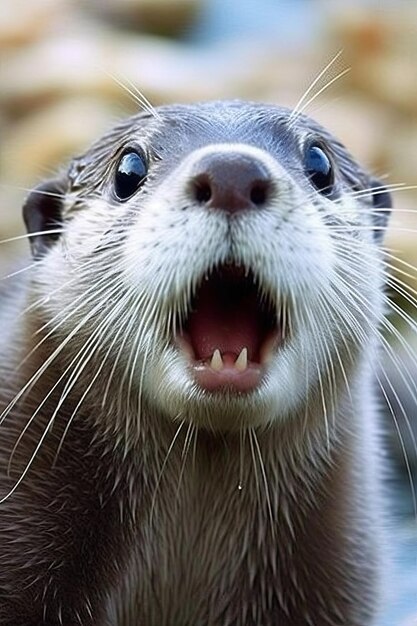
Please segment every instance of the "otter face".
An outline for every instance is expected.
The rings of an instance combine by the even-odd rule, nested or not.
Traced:
[[[379,245],[390,205],[389,199],[328,132],[304,116],[291,116],[289,111],[273,106],[228,102],[158,108],[155,114],[129,119],[96,144],[85,156],[74,161],[68,173],[66,202],[62,205],[64,231],[58,241],[47,239],[44,247],[37,277],[38,290],[49,299],[43,303],[59,334],[71,337],[64,350],[87,343],[90,359],[96,360],[97,380],[103,379],[105,401],[111,387],[127,398],[143,396],[146,403],[174,419],[185,419],[206,429],[233,430],[248,426],[264,426],[304,411],[313,402],[330,417],[334,407],[322,405],[322,397],[335,398],[342,391],[348,372],[372,340],[382,311],[382,271]],[[38,208],[34,222],[48,230],[47,211]],[[24,214],[30,229],[31,202],[29,198]],[[51,284],[63,283],[53,295]]]

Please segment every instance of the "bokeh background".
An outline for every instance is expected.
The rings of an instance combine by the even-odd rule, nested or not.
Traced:
[[[404,312],[391,315],[409,348],[399,341],[392,342],[407,374],[406,385],[397,362],[380,357],[397,392],[387,388],[395,414],[395,419],[386,411],[386,442],[393,469],[388,480],[391,514],[390,537],[395,559],[386,592],[387,607],[378,626],[417,626],[417,533],[412,494],[417,478],[417,458],[413,436],[417,436],[417,411],[412,382],[417,379],[417,333],[405,315],[417,318],[412,300],[417,283],[417,190],[411,187],[417,184],[417,1],[409,0],[343,2],[336,0],[35,0],[0,0],[0,241],[24,234],[20,208],[28,189],[55,173],[71,156],[80,152],[119,118],[138,111],[136,88],[154,104],[237,97],[294,106],[313,80],[337,54],[341,53],[310,94],[313,98],[306,111],[334,132],[363,164],[388,183],[402,183],[405,188],[394,193],[395,207],[385,245],[395,255],[393,272],[409,287],[405,295],[391,293],[394,304]],[[7,278],[29,253],[26,240],[0,244],[0,278],[12,284],[13,277]]]

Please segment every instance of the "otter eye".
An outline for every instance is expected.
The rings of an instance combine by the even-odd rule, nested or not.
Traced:
[[[332,164],[324,149],[316,145],[312,145],[307,148],[305,155],[305,169],[310,180],[319,192],[326,196],[331,194],[333,190],[334,180],[334,172]]]
[[[143,183],[147,174],[147,165],[143,156],[137,152],[132,150],[123,154],[118,163],[114,181],[116,197],[120,200],[125,200],[131,197],[139,188]]]

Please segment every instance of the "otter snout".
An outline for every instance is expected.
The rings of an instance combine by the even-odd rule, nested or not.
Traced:
[[[219,150],[201,155],[193,164],[190,173],[187,188],[192,200],[210,209],[216,209],[232,213],[249,210],[259,209],[269,201],[274,191],[274,184],[272,173],[266,164],[259,158],[239,151],[227,152]]]

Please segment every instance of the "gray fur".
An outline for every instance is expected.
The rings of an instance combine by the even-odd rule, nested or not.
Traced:
[[[5,626],[273,626],[371,626],[379,604],[378,467],[377,415],[372,401],[372,369],[384,299],[380,241],[390,203],[386,197],[382,220],[371,192],[351,201],[350,192],[376,185],[330,133],[305,116],[292,117],[287,109],[255,103],[219,103],[160,107],[157,116],[142,114],[126,120],[71,163],[58,184],[67,191],[61,207],[62,236],[44,241],[45,253],[9,308],[7,332],[0,349],[0,435],[1,498],[11,493],[0,506],[0,623]],[[205,271],[230,259],[253,269],[266,292],[294,299],[295,341],[276,356],[264,386],[249,398],[208,398],[189,379],[184,362],[169,342],[173,312],[179,313]],[[279,192],[262,214],[227,221],[222,215],[208,217],[191,204],[184,191],[187,173],[197,151],[230,143],[261,154],[279,182]],[[148,180],[132,202],[118,203],[112,190],[115,162],[125,146],[140,144],[152,160]],[[306,178],[301,159],[303,142],[312,135],[328,145],[338,169],[334,199],[322,199]],[[37,370],[51,364],[19,394]]]

